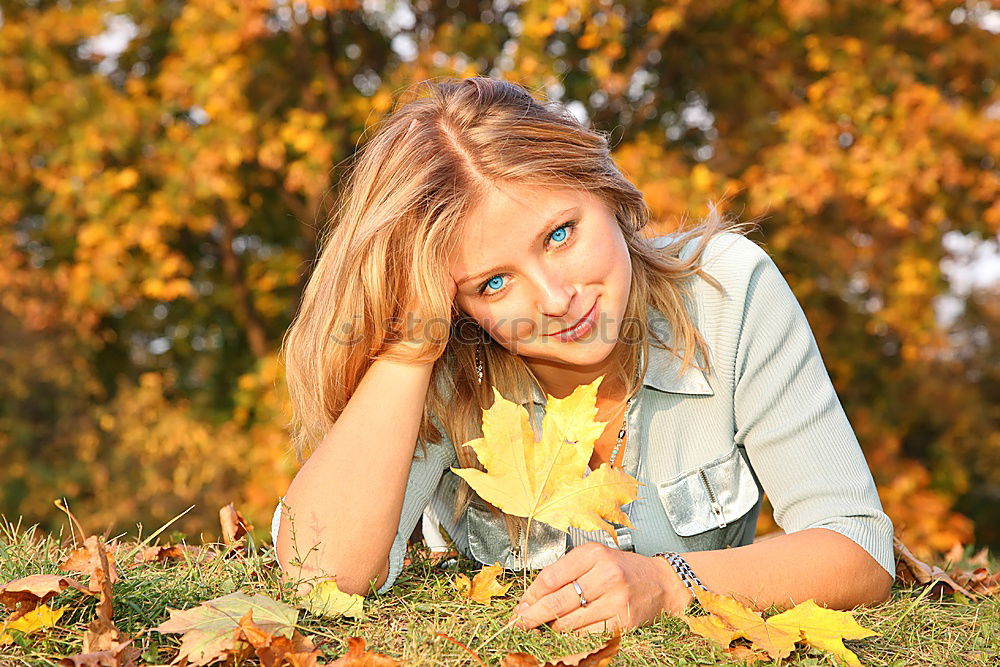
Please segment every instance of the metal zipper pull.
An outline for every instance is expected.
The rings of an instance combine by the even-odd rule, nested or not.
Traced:
[[[522,565],[521,560],[521,528],[520,524],[516,524],[516,537],[515,542],[512,546],[511,551],[515,560],[515,564],[519,566]]]
[[[719,528],[725,528],[727,525],[723,512],[721,504],[719,503],[703,469],[699,469],[700,476],[708,492],[710,500],[710,506],[711,510],[715,516]]]

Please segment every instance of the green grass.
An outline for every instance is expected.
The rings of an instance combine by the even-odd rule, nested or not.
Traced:
[[[545,630],[534,632],[503,629],[522,590],[521,576],[507,575],[506,580],[516,582],[507,596],[489,607],[458,598],[452,585],[455,572],[473,572],[473,562],[461,561],[449,571],[436,567],[419,551],[388,594],[366,598],[364,620],[331,620],[300,613],[301,631],[320,642],[329,662],[346,652],[348,636],[365,637],[367,647],[416,665],[477,665],[468,653],[436,633],[443,633],[473,649],[490,665],[497,665],[508,652],[529,652],[545,660],[598,647],[607,637],[582,637]],[[896,587],[890,603],[856,611],[857,620],[882,636],[847,643],[865,665],[1000,665],[1000,599],[994,597],[970,604],[930,600],[919,591]],[[287,589],[283,590],[272,548],[266,545],[245,558],[219,558],[200,565],[185,561],[120,569],[121,580],[114,586],[114,620],[121,630],[132,637],[164,621],[170,608],[186,608],[234,591],[263,594],[290,602]],[[613,665],[707,665],[727,662],[720,649],[690,633],[680,618],[666,617],[657,623],[626,634]],[[60,658],[80,652],[82,630],[95,614],[95,599],[71,590],[54,598],[48,605],[67,609],[57,628],[27,636],[16,634],[15,643],[0,647],[0,665],[57,665]],[[59,536],[41,536],[34,528],[18,529],[0,525],[0,583],[35,573],[59,573],[58,565],[73,545],[60,545]],[[147,632],[137,639],[142,664],[166,664],[175,659],[179,636]],[[799,649],[783,664],[806,665],[838,665],[831,656]],[[8,613],[0,610],[0,624]]]

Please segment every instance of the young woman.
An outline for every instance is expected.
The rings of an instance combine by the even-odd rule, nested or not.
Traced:
[[[540,570],[515,610],[519,626],[588,631],[631,628],[687,607],[693,584],[738,596],[760,607],[795,604],[809,598],[838,609],[887,599],[893,575],[892,532],[860,448],[832,385],[805,316],[768,254],[743,236],[745,228],[712,215],[700,228],[651,239],[643,195],[615,168],[605,137],[586,128],[559,104],[540,102],[518,85],[480,77],[422,85],[420,94],[390,116],[360,151],[284,348],[297,452],[305,461],[274,516],[277,556],[289,580],[335,575],[341,589],[361,593],[388,590],[401,570],[407,540],[425,510],[437,516],[458,550],[482,563]],[[603,376],[597,395],[598,420],[608,423],[589,464],[619,466],[641,482],[638,499],[624,507],[635,529],[620,527],[618,546],[604,535],[571,529],[569,535],[534,522],[526,549],[520,549],[525,521],[486,505],[448,468],[480,466],[465,442],[481,436],[482,411],[493,402],[492,388],[526,407],[538,434],[548,395],[561,398]],[[755,523],[766,491],[784,535],[753,544]]]

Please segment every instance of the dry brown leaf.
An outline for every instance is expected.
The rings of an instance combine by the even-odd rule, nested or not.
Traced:
[[[980,567],[970,572],[958,570],[953,570],[951,574],[953,580],[960,584],[968,590],[980,596],[987,596],[992,595],[1000,589],[1000,572],[992,573],[985,567]]]
[[[315,667],[321,654],[309,639],[296,631],[293,632],[291,637],[276,636],[274,631],[269,631],[255,624],[252,619],[252,610],[248,610],[242,618],[236,631],[236,639],[249,643],[260,660],[263,667],[276,667],[286,663],[295,667]]]
[[[900,539],[894,536],[894,551],[897,561],[896,567],[898,579],[905,583],[916,583],[926,586],[931,586],[930,596],[938,598],[958,592],[974,600],[978,596],[957,582],[946,572],[942,568],[928,564],[916,558]]]
[[[113,623],[113,597],[112,578],[105,573],[115,573],[113,561],[106,552],[103,543],[94,538],[94,542],[87,547],[93,550],[97,565],[92,566],[88,561],[87,567],[91,567],[90,589],[98,591],[100,597],[96,610],[98,614],[83,633],[83,653],[91,653],[111,650],[114,646],[129,639],[121,633]]]
[[[199,562],[210,557],[212,552],[202,548],[189,545],[168,545],[144,547],[135,552],[127,564],[121,560],[136,548],[132,545],[117,543],[110,543],[106,545],[109,556],[113,554],[117,564],[126,567],[132,568],[151,563],[159,563],[168,561],[189,559],[194,562]]]
[[[60,667],[135,667],[135,661],[141,653],[139,649],[130,645],[133,640],[129,640],[112,645],[108,650],[80,654],[63,658],[59,660]]]
[[[219,514],[223,543],[230,547],[230,552],[242,549],[246,543],[246,536],[252,532],[254,527],[235,507],[232,502],[219,509]]]
[[[235,633],[240,619],[250,610],[254,610],[257,617],[256,624],[263,630],[291,638],[299,614],[299,610],[260,594],[250,596],[240,591],[208,601],[186,610],[169,609],[170,618],[152,630],[162,633],[177,633],[183,635],[178,657],[175,662],[185,660],[192,665],[204,665],[245,653],[249,646],[237,639]]]
[[[878,634],[858,624],[850,612],[838,611],[820,607],[812,600],[807,600],[785,611],[766,619],[731,597],[695,589],[695,594],[700,604],[711,615],[699,617],[683,616],[693,632],[720,643],[723,649],[728,648],[731,641],[741,637],[750,640],[755,648],[765,651],[773,660],[787,657],[795,647],[796,642],[802,642],[819,649],[831,652],[847,664],[856,667],[862,666],[856,655],[844,646],[842,639],[861,639]]]
[[[944,560],[948,563],[954,564],[962,560],[964,555],[964,546],[959,542],[955,542],[949,550],[944,555]]]
[[[604,645],[592,651],[567,656],[543,663],[529,653],[509,653],[503,660],[500,667],[607,667],[620,649],[620,634],[615,633]]]
[[[970,558],[969,563],[978,567],[989,567],[989,551],[988,547],[984,547]]]
[[[471,581],[467,575],[463,574],[456,575],[454,586],[462,596],[485,605],[489,605],[494,597],[500,597],[505,595],[513,583],[501,584],[497,581],[497,577],[503,572],[503,567],[497,563],[493,565],[484,567],[475,575]]]
[[[51,599],[67,588],[72,588],[88,594],[93,594],[89,589],[77,580],[60,575],[44,574],[37,574],[9,581],[0,588],[0,603],[13,611],[11,616],[6,620],[12,621]]]
[[[403,664],[401,661],[385,655],[365,650],[365,639],[358,637],[350,637],[348,641],[349,651],[329,665],[333,667],[396,667]]]
[[[102,590],[104,574],[95,577],[95,571],[101,569],[105,573],[112,584],[119,580],[113,555],[107,554],[103,544],[97,536],[89,536],[84,542],[84,546],[72,551],[68,557],[60,566],[61,570],[81,573],[90,575],[89,587],[92,592],[98,593]],[[102,559],[101,553],[105,553],[106,565]]]

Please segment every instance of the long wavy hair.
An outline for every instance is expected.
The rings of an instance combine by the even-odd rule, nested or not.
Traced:
[[[699,276],[721,290],[720,284],[698,266],[709,239],[725,230],[744,233],[751,223],[737,223],[714,212],[663,248],[654,247],[643,232],[652,217],[640,191],[625,178],[614,163],[606,136],[581,124],[561,103],[543,100],[516,83],[484,77],[423,81],[405,94],[351,160],[340,199],[320,241],[321,248],[294,321],[286,333],[282,346],[293,416],[288,425],[299,461],[303,461],[335,423],[375,357],[401,358],[399,348],[387,349],[400,338],[406,303],[422,303],[431,319],[451,323],[447,335],[430,336],[406,358],[434,363],[418,437],[421,446],[441,442],[440,424],[452,442],[461,466],[482,468],[472,450],[461,445],[482,435],[482,411],[491,406],[494,386],[506,399],[526,403],[539,383],[524,360],[497,343],[473,320],[449,301],[448,252],[459,242],[463,220],[494,183],[581,189],[593,194],[614,212],[631,256],[632,280],[624,321],[636,328],[621,337],[624,352],[616,377],[626,388],[626,400],[641,388],[634,375],[643,347],[653,343],[683,359],[681,373],[692,365],[707,371],[710,361],[706,344],[684,305],[692,277]],[[669,324],[673,339],[663,342],[647,327],[646,305],[658,310]],[[463,480],[456,502],[456,518],[475,495]],[[523,518],[506,516],[511,540],[525,524]],[[477,382],[475,347],[482,345],[484,382]],[[685,258],[679,257],[682,246],[699,236],[695,249]]]

